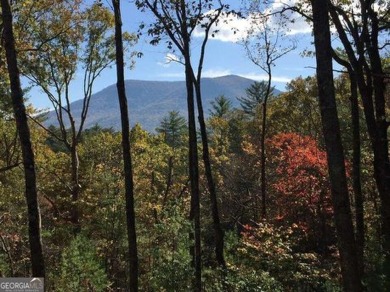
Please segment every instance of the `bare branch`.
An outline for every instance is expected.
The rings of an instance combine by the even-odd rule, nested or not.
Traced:
[[[34,122],[37,125],[48,133],[56,139],[61,142],[66,143],[64,144],[69,145],[68,141],[63,138],[65,137],[61,137],[59,136],[54,132],[50,130],[50,129],[46,127],[39,121],[34,117],[28,114],[27,113],[28,118]]]
[[[17,167],[21,165],[22,163],[23,162],[18,162],[11,165],[8,165],[4,167],[1,167],[0,169],[0,173],[3,172],[5,172],[12,169]]]

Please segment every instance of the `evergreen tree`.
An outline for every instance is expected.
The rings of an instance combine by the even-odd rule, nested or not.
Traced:
[[[170,111],[167,116],[163,117],[160,123],[160,126],[156,128],[157,132],[164,135],[166,143],[173,148],[176,148],[183,144],[182,138],[184,134],[188,131],[185,118],[177,111]]]
[[[246,92],[246,96],[244,97],[238,97],[238,99],[242,108],[245,113],[251,116],[255,116],[258,106],[262,104],[264,101],[266,97],[268,84],[264,81],[260,81],[262,82],[254,82],[250,87],[245,90]],[[271,92],[270,97],[272,97],[273,92],[274,88],[271,88]]]
[[[224,118],[232,109],[232,104],[231,100],[230,100],[223,95],[219,96],[215,99],[216,100],[211,102],[212,109],[210,111],[210,115],[213,117]]]

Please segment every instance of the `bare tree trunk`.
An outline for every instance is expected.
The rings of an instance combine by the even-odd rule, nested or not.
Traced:
[[[32,270],[33,277],[45,277],[45,267],[42,249],[41,234],[41,227],[40,212],[37,197],[35,161],[31,143],[30,134],[26,112],[23,99],[23,93],[20,82],[20,75],[17,62],[17,58],[13,28],[11,8],[8,0],[1,0],[3,28],[3,39],[6,55],[9,75],[11,86],[11,92],[13,108],[22,151],[25,180],[25,195],[27,203],[28,215],[28,221],[29,239]]]
[[[218,263],[223,269],[226,268],[226,263],[224,257],[224,233],[221,226],[219,212],[217,197],[217,193],[211,167],[211,162],[210,158],[208,140],[203,108],[201,93],[201,87],[200,82],[202,80],[198,79],[194,80],[196,95],[198,111],[198,119],[200,126],[202,143],[203,153],[203,159],[210,197],[211,207],[211,212],[213,223],[214,231],[215,249],[216,259]]]
[[[264,220],[265,219],[267,215],[266,204],[266,156],[265,151],[266,119],[267,107],[267,103],[264,101],[262,105],[262,115],[261,134],[261,138],[260,145],[261,151],[260,155],[261,169],[261,203],[262,207],[261,212],[261,216]]]
[[[343,13],[335,6],[331,5],[330,12],[346,52],[359,88],[362,100],[365,118],[374,156],[374,176],[381,201],[382,239],[382,245],[385,257],[385,266],[390,266],[390,170],[389,151],[387,133],[389,123],[386,119],[386,108],[384,76],[379,52],[378,41],[378,16],[372,9],[373,2],[368,2],[362,1],[361,9],[362,27],[355,27],[357,22],[353,22],[347,19],[343,16],[343,21],[348,21],[348,26],[362,32],[354,34],[354,42],[358,57],[355,56],[355,51],[345,32],[342,24],[337,13]],[[389,278],[390,269],[387,269],[386,273]],[[368,26],[370,22],[371,26],[370,33]],[[367,60],[367,51],[369,56],[369,60]]]
[[[216,258],[217,262],[222,269],[226,270],[226,263],[224,257],[224,233],[220,221],[216,187],[212,172],[211,164],[208,141],[206,124],[205,122],[203,106],[201,90],[201,79],[206,47],[208,40],[211,27],[219,17],[222,12],[222,2],[220,7],[217,11],[215,16],[208,24],[205,30],[205,36],[201,46],[200,55],[197,72],[197,76],[195,76],[192,66],[191,68],[193,81],[195,88],[198,112],[198,120],[200,125],[202,145],[202,153],[208,187],[210,196],[211,212],[214,230],[215,250]]]
[[[193,265],[195,270],[194,289],[196,291],[202,291],[201,276],[201,243],[200,220],[200,201],[199,178],[197,143],[197,138],[195,116],[194,89],[193,85],[192,70],[190,65],[189,54],[186,57],[185,65],[187,97],[189,132],[189,167],[191,191],[191,207],[189,219],[194,222],[194,246],[192,250],[193,260]],[[189,46],[187,51],[185,52],[189,52]]]
[[[354,292],[362,291],[362,287],[358,265],[357,257],[350,206],[343,150],[341,139],[340,130],[335,99],[335,94],[333,82],[332,53],[328,12],[328,5],[327,1],[317,0],[312,0],[314,35],[317,65],[317,78],[319,93],[319,100],[323,130],[327,154],[328,168],[331,185],[331,190],[338,244],[340,256],[344,290]]]
[[[375,176],[381,201],[382,233],[383,239],[382,244],[385,254],[385,260],[384,267],[389,281],[390,279],[390,168],[388,134],[389,123],[386,119],[386,109],[384,73],[382,67],[382,61],[379,52],[378,38],[379,28],[379,22],[377,13],[372,8],[373,2],[368,2],[370,3],[367,7],[367,17],[371,23],[371,36],[365,38],[369,59],[371,66],[372,79],[374,90],[375,111],[376,121],[376,130],[374,152],[374,168]]]
[[[365,241],[364,218],[364,200],[361,183],[361,150],[360,127],[360,120],[358,100],[357,84],[353,72],[350,72],[351,88],[351,95],[350,99],[351,103],[352,128],[353,142],[352,174],[354,196],[355,200],[355,215],[357,256],[358,258],[359,270],[361,277],[364,275],[364,251]]]
[[[262,106],[262,116],[261,135],[261,139],[260,143],[261,149],[261,186],[262,208],[262,218],[266,220],[267,212],[266,206],[267,204],[267,195],[266,190],[267,192],[266,177],[266,159],[265,142],[267,126],[267,106],[268,100],[271,94],[271,82],[272,78],[271,71],[271,64],[267,61],[267,70],[268,74],[267,89]]]
[[[333,56],[336,62],[347,68],[350,81],[350,88],[351,94],[350,98],[351,106],[352,134],[353,151],[352,164],[352,183],[354,195],[355,207],[355,217],[356,239],[357,254],[359,267],[360,276],[363,277],[364,273],[364,251],[365,239],[364,216],[364,199],[362,191],[361,178],[361,158],[360,119],[358,99],[358,87],[356,77],[352,67],[348,62],[334,53]]]
[[[162,203],[162,211],[165,208],[169,193],[172,186],[173,176],[173,156],[170,156],[168,160],[168,169],[167,173],[166,186]]]
[[[122,131],[122,137],[123,157],[124,163],[125,185],[126,210],[128,241],[129,261],[129,274],[130,278],[129,285],[129,291],[134,292],[138,291],[138,259],[135,221],[134,198],[134,193],[133,176],[131,154],[130,135],[129,116],[128,114],[127,99],[125,91],[124,72],[123,42],[122,37],[122,24],[120,8],[120,0],[113,0],[112,3],[114,8],[115,20],[115,31],[117,75],[117,87],[120,106]]]
[[[79,202],[80,193],[79,170],[79,160],[77,148],[77,144],[73,143],[72,147],[70,148],[71,156],[71,168],[72,188],[71,190],[72,200],[71,221],[73,225],[73,230],[74,234],[78,234],[81,230]]]

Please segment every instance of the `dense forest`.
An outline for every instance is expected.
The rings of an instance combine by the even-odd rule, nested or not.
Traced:
[[[224,0],[133,0],[135,12],[149,14],[136,32],[122,32],[122,17],[131,18],[134,11],[121,11],[120,0],[105,1],[59,0],[23,1],[1,0],[0,94],[0,277],[44,277],[46,291],[390,291],[390,163],[389,159],[390,83],[390,2],[377,0],[310,0],[288,1],[271,11],[269,1],[239,1],[241,9],[235,10]],[[166,49],[180,56],[175,61],[182,64],[186,85],[187,117],[173,110],[161,117],[160,124],[153,132],[147,132],[138,124],[130,129],[128,109],[132,101],[125,96],[124,67],[133,66],[143,54],[132,49],[138,38],[147,39],[151,45],[166,45]],[[208,42],[233,15],[253,22],[240,43],[249,60],[267,77],[247,88],[244,97],[215,96],[209,113],[204,112],[202,100],[202,73]],[[273,69],[279,59],[297,49],[296,43],[287,41],[291,13],[299,14],[312,28],[313,47],[301,53],[316,60],[316,74],[308,77],[295,77],[280,95],[274,94]],[[121,131],[99,126],[85,127],[94,86],[102,72],[112,67],[116,68],[118,99],[120,105]],[[31,87],[40,89],[51,103],[59,125],[45,127],[45,114],[28,102]],[[81,79],[82,105],[81,116],[76,118],[72,110],[70,90],[77,79]],[[192,45],[195,30],[203,30],[202,40]],[[233,107],[231,98],[238,98],[240,107]]]

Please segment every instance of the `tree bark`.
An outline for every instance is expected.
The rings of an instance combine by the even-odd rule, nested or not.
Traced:
[[[226,263],[224,257],[224,233],[221,227],[218,204],[217,195],[214,179],[212,173],[211,164],[208,141],[207,132],[205,121],[202,101],[200,79],[196,79],[195,82],[195,87],[197,104],[198,112],[198,120],[200,125],[202,145],[203,150],[202,155],[205,168],[205,172],[208,184],[209,193],[210,193],[211,212],[213,223],[214,231],[215,249],[216,259],[219,265],[224,269],[226,268]]]
[[[134,192],[133,175],[131,153],[129,119],[126,94],[125,90],[124,73],[123,41],[122,38],[122,24],[120,8],[120,0],[112,0],[115,17],[115,32],[116,54],[117,82],[118,99],[119,99],[121,117],[122,137],[123,158],[124,164],[125,186],[126,210],[128,241],[129,263],[129,274],[130,278],[129,283],[129,291],[134,292],[138,291],[138,259],[137,244],[135,220],[134,199]]]
[[[192,74],[193,74],[190,62],[189,54],[190,50],[189,45],[189,39],[187,39],[185,47],[186,54],[185,59],[185,70],[187,94],[188,117],[189,129],[189,167],[191,191],[191,207],[189,219],[194,222],[194,246],[192,251],[193,257],[193,264],[195,271],[194,291],[202,291],[201,278],[201,244],[200,221],[200,206],[199,173],[199,165],[197,147],[197,139],[195,115],[194,90]]]
[[[345,164],[340,132],[340,127],[337,112],[334,87],[333,82],[332,53],[328,12],[328,5],[327,1],[317,0],[312,0],[314,35],[314,39],[316,52],[317,70],[317,79],[319,94],[319,103],[320,107],[323,131],[327,154],[329,177],[330,177],[332,200],[334,211],[334,215],[339,248],[344,290],[354,292],[362,291],[362,286],[359,272],[353,228],[346,175]]]
[[[374,172],[381,201],[382,233],[383,238],[382,243],[385,255],[385,262],[384,264],[386,276],[390,279],[390,171],[389,146],[387,134],[388,132],[388,123],[386,119],[385,81],[384,81],[385,75],[382,68],[382,61],[379,52],[378,38],[379,28],[379,22],[377,14],[372,7],[371,1],[367,6],[367,17],[371,24],[371,35],[364,38],[365,40],[371,66],[372,82],[374,90],[375,111],[376,123],[376,130],[374,150]]]
[[[71,168],[72,188],[71,190],[72,200],[71,221],[73,225],[73,231],[75,235],[79,234],[81,232],[80,213],[79,205],[80,189],[81,189],[79,179],[79,160],[77,148],[77,144],[73,140],[73,144],[70,148],[71,156]]]
[[[13,31],[13,24],[11,8],[8,0],[1,0],[3,28],[3,41],[6,52],[6,56],[11,87],[11,91],[12,103],[18,132],[21,145],[24,169],[25,181],[25,195],[27,203],[29,239],[32,270],[33,277],[45,277],[45,268],[41,238],[41,222],[39,206],[37,196],[35,162],[30,136],[30,132],[23,97],[23,92],[21,87],[19,70],[17,62],[17,56]]]
[[[266,204],[267,206],[267,195],[266,190],[267,192],[266,169],[266,159],[265,142],[267,126],[267,106],[268,100],[271,94],[271,82],[272,78],[271,71],[271,63],[268,61],[270,56],[267,50],[267,73],[268,77],[267,84],[267,88],[262,105],[262,114],[261,135],[261,139],[260,143],[261,151],[261,187],[262,209],[262,219],[266,219],[267,213]]]
[[[186,3],[184,0],[180,0],[177,7],[180,15],[180,34],[182,38],[182,42],[181,51],[184,58],[185,73],[187,96],[188,122],[189,144],[189,173],[191,196],[191,200],[189,220],[193,222],[194,232],[190,234],[190,239],[194,239],[194,246],[192,246],[190,251],[192,255],[192,263],[194,270],[194,276],[193,287],[194,291],[202,291],[202,282],[201,277],[202,265],[201,258],[202,254],[201,247],[201,234],[200,211],[200,200],[199,177],[199,162],[197,144],[197,137],[195,113],[195,101],[193,77],[193,72],[191,62],[190,36],[187,30],[187,16]]]
[[[364,254],[365,238],[364,215],[364,199],[361,182],[361,157],[360,118],[358,98],[358,89],[356,77],[352,67],[349,62],[343,59],[334,53],[333,56],[336,62],[343,66],[348,70],[348,74],[350,81],[350,90],[351,94],[350,98],[351,106],[352,136],[352,152],[352,185],[354,194],[355,208],[355,217],[356,239],[357,254],[360,274],[362,278],[364,274]]]
[[[349,69],[349,73],[351,85],[351,95],[350,99],[351,103],[352,131],[353,146],[352,169],[352,180],[355,202],[355,215],[356,237],[357,254],[359,267],[361,278],[364,274],[364,252],[365,240],[364,217],[364,200],[361,182],[361,150],[360,127],[360,118],[358,100],[358,96],[356,80],[352,71]]]
[[[388,125],[385,114],[386,104],[384,93],[385,89],[384,77],[378,45],[378,17],[371,7],[372,2],[361,1],[361,22],[352,21],[343,17],[343,21],[347,22],[348,28],[353,28],[354,32],[353,36],[357,57],[355,55],[355,51],[345,32],[342,24],[337,13],[343,13],[335,6],[331,5],[330,12],[343,45],[354,73],[362,100],[364,113],[372,149],[374,156],[374,175],[381,202],[382,240],[382,245],[384,253],[387,278],[390,277],[390,171],[389,150],[387,134]],[[356,27],[357,23],[362,23],[362,27]],[[369,56],[367,61],[367,51]]]
[[[205,121],[204,114],[201,90],[201,78],[206,46],[208,40],[211,27],[219,17],[222,11],[222,6],[217,11],[216,15],[210,21],[207,26],[201,48],[198,66],[197,75],[196,77],[191,66],[193,81],[195,88],[198,112],[198,119],[201,131],[202,149],[202,155],[205,168],[205,172],[210,196],[211,212],[214,230],[215,252],[217,262],[222,269],[226,269],[226,263],[224,257],[224,233],[220,221],[216,187],[212,172],[210,155],[209,150],[207,130]]]

